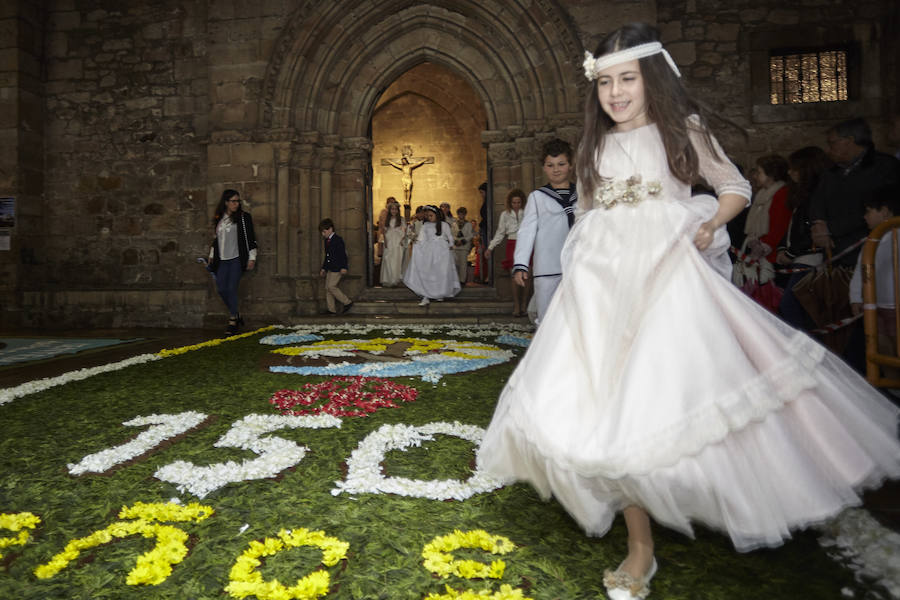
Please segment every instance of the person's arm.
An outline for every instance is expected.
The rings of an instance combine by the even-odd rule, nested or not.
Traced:
[[[244,235],[249,249],[248,254],[247,270],[253,270],[255,266],[258,246],[255,236],[255,232],[251,215],[244,212],[242,215],[242,221],[244,225]]]
[[[538,229],[538,216],[537,212],[538,192],[532,192],[529,197],[523,212],[523,216],[518,229],[513,268],[515,273],[523,272],[526,279]]]
[[[507,231],[510,218],[509,210],[501,213],[497,229],[493,237],[488,244],[488,250],[493,251],[503,240],[507,235]]]
[[[345,275],[348,270],[348,259],[343,239],[336,234],[333,239],[337,241],[335,245],[335,256],[341,273]]]
[[[700,175],[715,189],[719,205],[714,217],[701,225],[694,238],[694,244],[701,251],[706,249],[712,243],[715,231],[726,224],[750,204],[751,188],[749,183],[729,160],[716,139],[712,137],[712,150],[707,144],[701,131],[689,123],[689,136],[698,156]]]
[[[851,304],[851,308],[852,314],[856,315],[862,312],[863,306],[861,270],[862,252],[860,252],[853,274],[849,283],[849,300]]]

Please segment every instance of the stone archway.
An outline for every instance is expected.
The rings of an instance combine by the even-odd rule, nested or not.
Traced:
[[[306,2],[285,25],[268,66],[262,94],[256,139],[273,146],[277,269],[279,274],[303,280],[317,273],[321,250],[315,227],[322,216],[331,216],[344,236],[351,258],[365,256],[365,224],[362,211],[371,145],[368,128],[377,101],[383,91],[403,73],[423,62],[438,64],[463,76],[481,100],[488,122],[481,136],[488,155],[489,180],[499,196],[512,186],[530,188],[535,184],[536,147],[543,138],[558,136],[575,142],[581,116],[580,106],[583,89],[580,64],[583,49],[567,15],[551,1],[528,2],[501,0],[488,4],[466,0],[382,4],[345,0],[331,3]],[[314,295],[314,285],[297,287],[298,300]]]

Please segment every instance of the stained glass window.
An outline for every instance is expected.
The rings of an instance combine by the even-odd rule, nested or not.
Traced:
[[[769,61],[770,83],[770,104],[789,104],[843,101],[848,100],[847,81],[847,50],[824,50],[822,51],[771,55]]]

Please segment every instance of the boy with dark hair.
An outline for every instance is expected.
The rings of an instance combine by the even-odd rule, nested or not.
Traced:
[[[548,183],[529,195],[518,231],[514,259],[514,282],[524,287],[529,276],[529,262],[534,280],[534,300],[537,312],[537,323],[541,320],[560,281],[562,272],[560,254],[567,235],[574,222],[574,210],[577,199],[576,189],[569,179],[573,154],[571,146],[563,140],[556,138],[545,143],[541,155],[543,167]]]
[[[339,314],[335,303],[335,299],[342,304],[342,312],[346,312],[351,308],[353,303],[338,287],[341,277],[348,272],[348,261],[345,246],[342,238],[335,233],[333,222],[329,217],[321,221],[318,228],[324,240],[325,257],[319,275],[325,278],[325,290],[327,310],[329,314]]]
[[[894,290],[893,254],[890,243],[894,239],[893,232],[889,231],[881,239],[875,255],[875,272],[878,343],[878,351],[883,354],[895,355],[897,335],[896,326],[896,302]],[[893,185],[880,188],[863,201],[865,222],[870,231],[886,221],[900,215],[900,186]],[[850,284],[849,294],[852,312],[855,316],[863,311],[861,251]],[[886,377],[898,377],[900,373],[895,369],[885,370]]]

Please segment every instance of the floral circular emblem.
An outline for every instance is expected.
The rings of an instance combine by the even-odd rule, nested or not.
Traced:
[[[421,377],[424,381],[437,382],[443,375],[474,370],[506,362],[513,358],[513,353],[491,344],[461,340],[409,338],[373,338],[371,339],[325,340],[305,345],[280,348],[270,351],[275,359],[270,358],[269,370],[273,372],[307,375],[363,376],[372,377]]]
[[[399,384],[386,379],[362,377],[336,377],[324,382],[303,384],[303,390],[278,390],[268,401],[278,407],[283,415],[314,415],[324,413],[339,417],[364,417],[380,408],[394,408],[398,406],[395,402],[410,402],[416,399],[418,392],[415,388]]]

